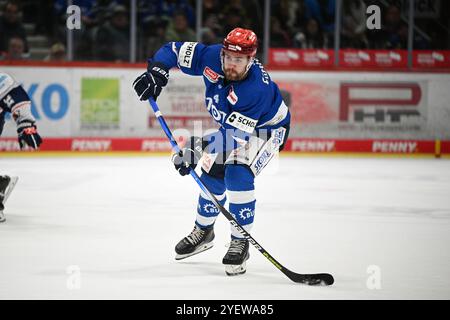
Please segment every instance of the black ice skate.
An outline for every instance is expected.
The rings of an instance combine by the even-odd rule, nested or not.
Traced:
[[[176,245],[175,250],[177,254],[175,258],[176,260],[180,260],[186,258],[204,251],[210,249],[213,245],[212,241],[215,237],[213,228],[212,226],[206,229],[202,229],[195,225],[194,229],[188,236],[184,238]]]
[[[227,275],[231,276],[243,274],[246,272],[246,260],[248,260],[250,256],[249,253],[249,244],[248,240],[244,239],[232,239],[229,247],[228,251],[224,257],[222,262],[225,266],[225,271]]]
[[[18,177],[10,177],[6,175],[1,176],[0,174],[0,222],[4,222],[6,220],[3,213],[4,205],[6,202],[16,183],[17,183]]]

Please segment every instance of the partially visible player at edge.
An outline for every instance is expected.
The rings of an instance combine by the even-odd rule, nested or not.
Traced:
[[[25,90],[16,82],[12,76],[3,72],[0,72],[0,136],[1,136],[5,122],[5,116],[7,112],[11,113],[14,120],[15,120],[17,127],[18,139],[21,150],[27,146],[28,146],[36,150],[43,141],[37,132],[36,122],[31,112],[31,102],[29,97]],[[18,178],[5,175],[0,175],[0,222],[5,222],[4,209],[4,204],[15,185]]]
[[[223,206],[228,198],[230,212],[244,229],[249,233],[253,225],[256,204],[254,180],[271,158],[283,148],[288,136],[290,121],[290,113],[283,100],[279,89],[255,57],[258,45],[256,33],[248,29],[236,28],[227,35],[222,44],[208,46],[194,42],[170,42],[160,48],[148,62],[148,70],[134,81],[133,87],[141,100],[156,99],[169,80],[169,70],[175,66],[188,75],[202,76],[206,87],[205,100],[207,110],[220,126],[219,130],[215,133],[201,137],[192,136],[179,154],[174,154],[172,160],[180,175],[188,175],[191,168],[195,169],[199,159],[204,156],[201,179],[211,193],[213,193]],[[214,237],[213,227],[219,211],[202,191],[198,199],[197,214],[193,231],[175,246],[177,261],[211,248]],[[238,275],[246,272],[246,261],[249,257],[249,242],[231,225],[231,240],[229,248],[222,261],[227,275]]]

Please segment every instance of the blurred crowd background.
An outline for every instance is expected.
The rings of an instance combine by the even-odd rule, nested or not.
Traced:
[[[136,0],[136,26],[135,58],[130,57],[130,27],[130,0],[71,0],[72,4],[81,7],[81,30],[73,30],[73,52],[71,59],[77,61],[110,61],[114,62],[143,61],[154,53],[160,46],[169,41],[200,41],[207,44],[219,43],[230,30],[238,26],[253,29],[259,37],[261,47],[264,39],[265,0],[230,0],[226,1],[212,0]],[[269,46],[273,48],[312,48],[333,49],[335,45],[335,29],[340,30],[339,48],[374,49],[408,49],[409,0],[342,0],[342,10],[339,19],[336,15],[336,0],[271,0],[269,7],[270,13]],[[67,0],[0,0],[0,60],[31,60],[68,61],[66,18]],[[414,27],[412,46],[413,50],[445,50],[450,48],[450,0],[410,0],[415,2]],[[366,7],[377,4],[381,9],[381,30],[368,30],[366,26]],[[196,23],[199,9],[201,13],[201,23]],[[335,26],[339,20],[340,27]]]

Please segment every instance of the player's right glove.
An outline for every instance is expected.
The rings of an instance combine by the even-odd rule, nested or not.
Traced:
[[[31,113],[30,103],[25,103],[17,107],[12,114],[17,126],[18,141],[21,149],[25,148],[27,145],[34,149],[38,149],[42,141],[40,136],[37,131],[37,128],[35,124],[35,119]]]
[[[151,96],[155,101],[161,92],[163,87],[166,86],[169,78],[169,71],[165,65],[161,63],[157,62],[153,62],[148,64],[147,72],[144,73],[134,80],[133,87],[141,101],[148,100]]]
[[[195,170],[196,167],[201,157],[201,153],[195,150],[188,148],[183,148],[179,153],[175,153],[172,157],[172,161],[174,164],[175,168],[179,173],[182,176],[189,174],[190,170]]]
[[[189,174],[190,170],[195,170],[196,167],[202,155],[203,150],[202,145],[202,138],[193,136],[187,144],[183,149],[181,149],[179,153],[175,153],[172,157],[172,161],[175,165],[175,169],[179,172],[180,175],[184,176]]]
[[[18,135],[18,139],[21,150],[22,149],[27,145],[33,148],[33,149],[37,149],[40,145],[42,142],[42,140],[40,136],[37,131],[37,127],[32,123],[28,123],[21,126],[17,129]]]

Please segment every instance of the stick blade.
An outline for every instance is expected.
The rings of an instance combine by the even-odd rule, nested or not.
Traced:
[[[299,274],[292,272],[287,273],[287,275],[293,282],[314,286],[328,286],[333,284],[334,283],[334,279],[332,275],[327,273],[309,274]]]

